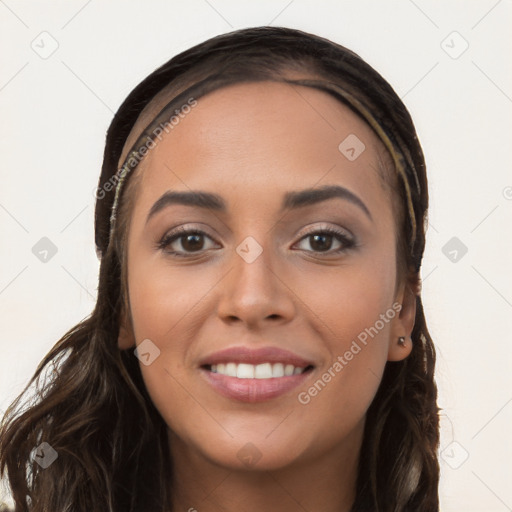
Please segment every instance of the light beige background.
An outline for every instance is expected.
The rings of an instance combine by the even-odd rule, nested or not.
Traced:
[[[447,1],[334,1],[288,0],[255,2],[230,0],[156,1],[30,1],[0,0],[0,107],[1,111],[0,164],[0,409],[4,409],[28,381],[40,359],[66,330],[88,314],[94,306],[98,269],[93,236],[94,189],[100,170],[105,132],[120,102],[141,79],[175,54],[214,35],[244,27],[269,24],[294,27],[330,38],[356,51],[387,78],[412,112],[426,156],[430,180],[431,210],[427,249],[423,268],[424,298],[427,320],[438,349],[437,378],[442,409],[442,511],[447,512],[504,512],[512,509],[512,439],[510,435],[512,420],[512,276],[509,271],[512,252],[512,152],[512,76],[510,53],[511,0]],[[43,236],[51,240],[58,252],[44,263],[31,251]]]

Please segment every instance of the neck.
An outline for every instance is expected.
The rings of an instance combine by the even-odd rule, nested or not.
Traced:
[[[324,512],[349,512],[354,502],[359,454],[362,441],[362,429],[360,425],[337,447],[314,458],[310,458],[279,469],[252,471],[227,468],[217,465],[186,445],[174,435],[169,435],[174,470],[173,475],[173,504],[172,511],[181,512],[259,512],[263,510],[278,510],[282,512],[291,512],[317,510]]]

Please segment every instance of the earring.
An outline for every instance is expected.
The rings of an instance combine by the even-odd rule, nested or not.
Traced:
[[[405,347],[405,338],[404,336],[400,336],[398,339],[398,345],[402,346],[400,347]]]

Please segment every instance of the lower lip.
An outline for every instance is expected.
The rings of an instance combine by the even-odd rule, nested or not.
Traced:
[[[217,373],[201,368],[201,372],[206,379],[212,386],[215,390],[225,397],[243,402],[263,402],[283,395],[289,391],[303,383],[308,377],[311,372],[311,370],[305,372],[301,374],[276,378],[264,379],[241,379]]]

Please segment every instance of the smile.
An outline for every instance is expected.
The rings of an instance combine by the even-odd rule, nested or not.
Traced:
[[[200,374],[215,391],[224,397],[241,402],[260,402],[280,397],[301,384],[311,375],[315,366],[312,360],[303,357],[295,353],[276,346],[270,346],[257,348],[245,346],[234,346],[205,356],[199,363]]]
[[[287,377],[303,373],[309,367],[301,367],[290,364],[279,363],[272,363],[268,362],[256,365],[243,363],[238,364],[234,362],[229,362],[225,364],[221,363],[208,367],[211,372],[216,373],[230,377],[235,377],[239,379],[267,379]]]

